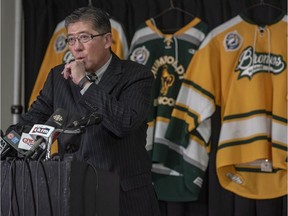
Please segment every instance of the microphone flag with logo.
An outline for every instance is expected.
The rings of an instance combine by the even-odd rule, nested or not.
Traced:
[[[47,144],[47,149],[46,147],[47,153],[46,158],[50,158],[50,152],[52,143],[56,140],[60,132],[62,132],[63,128],[63,127],[66,123],[68,114],[64,109],[60,108],[58,108],[50,117],[47,122],[43,125],[44,124],[35,124],[30,131],[29,134],[35,141],[34,144],[29,151],[26,152],[26,156],[29,157],[32,155],[42,142],[48,143]]]

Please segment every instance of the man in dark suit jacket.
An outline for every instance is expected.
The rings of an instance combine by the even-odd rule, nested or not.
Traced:
[[[74,58],[69,64],[57,66],[51,70],[41,92],[27,113],[23,114],[18,125],[29,125],[45,123],[57,108],[62,108],[69,112],[84,116],[95,113],[102,118],[100,123],[87,127],[85,132],[81,137],[79,148],[74,154],[77,159],[91,164],[96,167],[119,174],[120,180],[120,216],[160,216],[157,199],[154,192],[151,177],[151,161],[145,149],[147,124],[146,120],[150,99],[150,92],[153,80],[152,74],[148,69],[141,65],[133,62],[120,60],[110,49],[112,43],[111,28],[108,15],[103,11],[96,8],[86,7],[76,10],[64,20],[67,31],[67,44]],[[59,151],[63,153],[65,147],[60,137],[59,144]],[[95,82],[89,75],[96,72],[97,78]]]

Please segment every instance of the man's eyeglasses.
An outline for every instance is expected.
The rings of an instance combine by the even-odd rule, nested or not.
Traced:
[[[73,46],[76,42],[77,39],[80,43],[85,43],[91,40],[96,37],[105,35],[106,34],[108,33],[101,33],[103,34],[98,34],[94,35],[90,34],[81,34],[76,37],[73,36],[69,36],[65,41],[69,46]]]

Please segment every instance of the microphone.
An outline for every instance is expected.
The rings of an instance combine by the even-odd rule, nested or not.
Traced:
[[[82,135],[84,132],[84,128],[81,128],[78,123],[81,117],[78,113],[69,113],[67,124],[64,128],[61,138],[61,146],[59,146],[61,152],[70,154],[75,152],[79,149],[82,137]]]
[[[14,156],[24,156],[25,154],[25,152],[21,149],[18,147],[20,140],[20,136],[16,131],[12,130],[2,138],[1,136],[1,158],[7,154],[9,152],[13,152],[10,150],[14,150],[14,153],[11,154]],[[15,151],[16,149],[16,153]]]
[[[25,151],[32,149],[30,148],[34,145],[35,141],[31,136],[30,134],[26,133],[22,133],[18,147],[20,149],[27,150]],[[44,142],[43,142],[39,145],[43,151],[44,149],[45,151],[45,146],[46,146]]]
[[[0,151],[1,159],[3,159],[5,155],[9,152],[10,152],[11,149],[9,145],[2,137],[2,134],[0,137]]]
[[[71,126],[83,128],[87,127],[91,125],[98,124],[102,121],[102,115],[95,113],[91,113],[90,115],[82,117],[78,120],[73,121],[68,127],[72,127]]]
[[[63,131],[62,142],[62,150],[66,152],[67,153],[72,153],[76,152],[79,148],[81,141],[81,135],[85,132],[85,128],[91,125],[97,124],[101,122],[102,118],[103,117],[99,114],[95,113],[91,113],[90,115],[82,117],[81,118],[79,114],[70,114],[69,116],[69,120],[67,123],[67,125]]]
[[[31,148],[34,144],[35,143],[34,139],[29,135],[31,134],[25,133],[23,132],[21,136],[20,141],[18,147],[18,148],[26,151],[31,149]],[[46,143],[45,142],[41,142],[43,143],[40,143],[39,148],[37,148],[31,157],[33,159],[38,159],[40,155],[44,152],[46,147]],[[26,155],[26,152],[25,153]]]
[[[24,133],[24,131],[21,136],[20,141],[18,147],[21,149],[26,150],[26,151],[31,149],[31,148],[34,144],[34,140],[28,133]]]
[[[10,152],[11,149],[8,143],[3,139],[4,135],[2,130],[0,130],[0,151],[1,161],[7,153]]]
[[[23,152],[17,148],[17,138],[18,137],[25,131],[29,131],[31,128],[31,126],[17,125],[12,125],[14,126],[10,126],[8,130],[6,131],[7,135],[5,137],[3,132],[1,129],[0,146],[0,152],[1,160],[4,159],[5,156],[13,157],[22,156]],[[13,140],[11,140],[10,136],[17,136]],[[11,131],[11,135],[10,133]]]
[[[25,153],[26,157],[31,157],[32,153],[33,155],[42,143],[48,143],[46,148],[47,152],[46,158],[50,158],[50,152],[52,143],[55,141],[58,136],[60,132],[62,132],[63,125],[66,123],[68,114],[64,109],[60,108],[58,108],[50,117],[46,123],[44,125],[40,124],[35,124],[30,131],[29,134],[34,140],[34,143],[32,147]]]

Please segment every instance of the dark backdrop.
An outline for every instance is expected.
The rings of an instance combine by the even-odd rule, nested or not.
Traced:
[[[215,170],[215,163],[216,149],[219,131],[219,109],[214,116],[213,122],[212,147],[211,157],[206,179],[199,201],[188,204],[185,216],[204,216],[206,215],[213,216],[287,216],[287,201],[286,197],[269,200],[252,200],[239,197],[221,188],[218,182]],[[89,4],[88,0],[23,0],[24,17],[25,25],[25,93],[26,109],[31,92],[47,46],[57,24],[61,21],[71,12],[78,7],[85,6]],[[121,22],[126,29],[128,41],[129,43],[136,28],[147,19],[155,16],[170,6],[170,0],[91,0],[94,6],[103,8],[119,21]],[[175,7],[179,7],[200,18],[208,24],[210,30],[233,17],[246,8],[261,0],[173,0]],[[287,0],[265,0],[265,2],[278,6],[287,11]],[[172,216],[183,215],[177,209],[179,207],[172,205],[167,214]],[[181,20],[176,20],[171,16],[171,22],[179,22],[178,25],[182,25]],[[263,16],[268,16],[264,13]]]
[[[88,0],[22,0],[24,12],[25,32],[25,106],[26,108],[43,58],[50,39],[58,22],[62,21],[68,14],[78,7],[84,6],[88,6]],[[170,0],[91,0],[94,6],[103,8],[123,24],[126,29],[128,40],[130,41],[136,28],[147,19],[156,15],[170,6]],[[174,5],[183,9],[199,17],[207,23],[211,29],[221,24],[236,15],[244,9],[256,2],[261,0],[174,0]],[[287,8],[287,0],[266,0],[264,1],[278,6],[286,10]],[[176,20],[171,16],[171,22],[180,22],[180,20]]]

